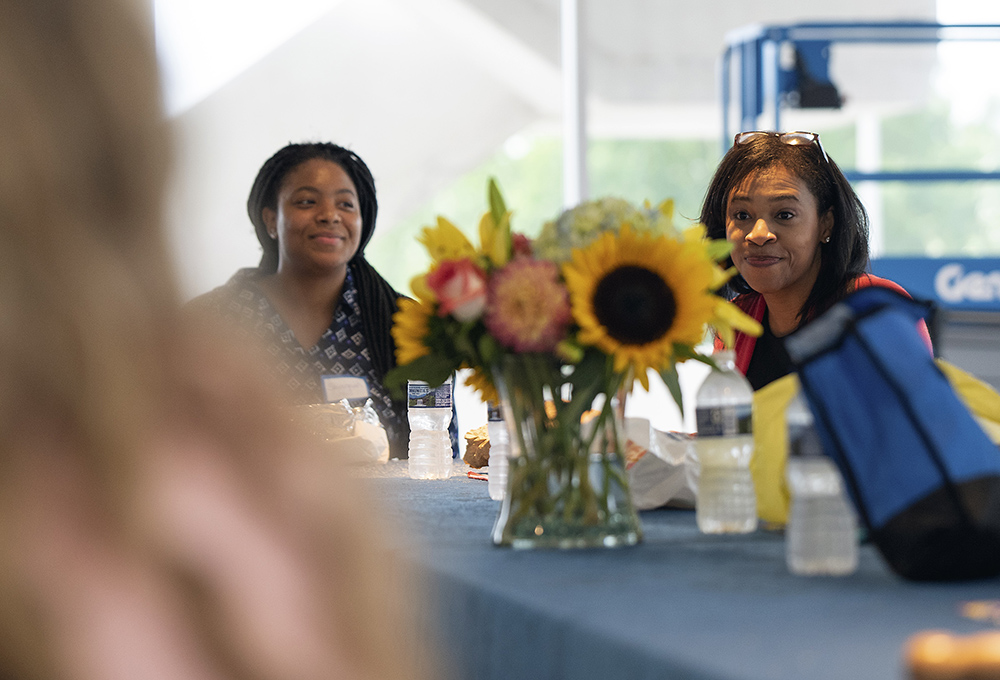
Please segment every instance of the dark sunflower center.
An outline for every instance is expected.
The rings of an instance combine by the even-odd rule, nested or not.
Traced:
[[[673,293],[663,278],[646,268],[628,265],[620,267],[607,274],[597,285],[593,299],[595,315],[611,337],[625,344],[644,344],[659,339],[670,329],[677,311]]]

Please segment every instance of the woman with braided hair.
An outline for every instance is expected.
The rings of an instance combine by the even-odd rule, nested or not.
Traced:
[[[225,285],[197,299],[195,305],[207,305],[265,344],[268,368],[289,391],[294,402],[301,404],[324,402],[323,375],[364,377],[376,410],[389,438],[391,458],[406,458],[409,432],[404,401],[393,400],[382,384],[386,372],[395,365],[395,350],[390,331],[399,293],[365,260],[364,249],[374,231],[378,209],[373,177],[368,167],[358,155],[333,143],[289,143],[263,164],[251,189],[246,208],[264,253],[257,268],[240,270]]]

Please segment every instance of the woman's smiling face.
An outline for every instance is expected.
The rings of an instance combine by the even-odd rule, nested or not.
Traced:
[[[279,270],[311,272],[344,268],[357,251],[360,243],[362,223],[357,190],[349,175],[336,163],[320,158],[315,158],[302,163],[290,171],[281,183],[277,198],[277,210],[263,208],[263,218],[271,237],[277,239],[279,248]]]
[[[786,300],[798,300],[800,304],[806,301],[819,274],[821,262],[821,245],[832,233],[833,219],[831,210],[820,216],[816,199],[804,182],[780,164],[750,174],[731,191],[727,201],[726,224],[726,238],[732,245],[731,258],[736,268],[748,285],[766,298],[779,295]]]

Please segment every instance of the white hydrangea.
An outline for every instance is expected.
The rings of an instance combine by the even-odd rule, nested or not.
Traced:
[[[672,222],[673,200],[664,201],[657,209],[646,205],[641,210],[622,198],[606,197],[597,200],[585,202],[562,213],[556,220],[545,223],[539,235],[532,245],[536,257],[560,262],[570,260],[572,249],[585,247],[601,234],[608,231],[618,232],[624,223],[630,224],[634,229],[652,231],[658,234],[677,233]]]

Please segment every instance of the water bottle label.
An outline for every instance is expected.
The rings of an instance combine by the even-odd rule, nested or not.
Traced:
[[[438,387],[432,387],[425,382],[419,381],[409,381],[407,388],[407,408],[452,408],[452,383],[450,379]]]
[[[701,407],[696,409],[697,432],[701,436],[725,436],[744,435],[752,433],[752,404],[746,404],[710,407]]]
[[[487,401],[487,420],[490,422],[498,422],[504,420],[501,406],[491,401]]]

